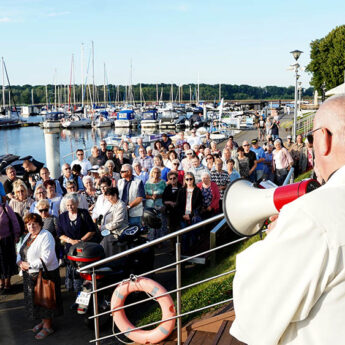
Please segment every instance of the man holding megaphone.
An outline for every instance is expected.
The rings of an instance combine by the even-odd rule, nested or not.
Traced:
[[[321,105],[315,116],[313,129],[315,157],[315,168],[319,181],[325,182],[321,187],[299,198],[283,207],[277,220],[272,223],[271,231],[263,241],[257,242],[238,255],[236,261],[237,270],[233,284],[234,302],[236,318],[229,332],[239,340],[249,345],[300,344],[322,345],[329,344],[345,344],[345,208],[345,94],[330,99]]]

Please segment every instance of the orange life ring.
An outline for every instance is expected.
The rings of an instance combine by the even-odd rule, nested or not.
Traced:
[[[112,312],[113,320],[121,332],[126,332],[125,334],[127,337],[135,342],[142,344],[149,344],[151,343],[156,344],[162,341],[170,335],[175,326],[175,319],[161,322],[155,329],[149,330],[143,330],[141,329],[132,331],[130,330],[136,327],[127,319],[124,309]],[[148,278],[138,278],[134,281],[128,281],[120,285],[114,290],[111,301],[111,308],[112,310],[123,306],[128,295],[133,292],[142,291],[154,296],[163,294],[167,292],[165,288],[158,283]],[[173,301],[170,295],[165,295],[157,298],[157,300],[162,310],[162,319],[164,320],[175,316],[176,315]]]

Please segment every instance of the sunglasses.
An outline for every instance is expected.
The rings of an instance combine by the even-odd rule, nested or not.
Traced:
[[[175,177],[171,177],[173,178],[169,178],[169,180],[176,180],[178,178]]]
[[[79,154],[76,155],[78,156],[83,156],[84,154],[83,153],[79,153]]]
[[[185,181],[193,181],[193,178],[186,178]]]
[[[121,174],[128,172],[126,171],[120,171]]]
[[[38,210],[41,214],[43,212],[47,212],[50,210],[47,208],[42,209]]]
[[[251,146],[249,144],[245,144],[242,146],[246,147],[247,146]]]

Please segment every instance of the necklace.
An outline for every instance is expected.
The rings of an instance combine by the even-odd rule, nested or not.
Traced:
[[[35,235],[30,235],[30,236],[27,241],[26,243],[27,247],[30,247],[31,245],[37,237],[39,235],[37,234]]]

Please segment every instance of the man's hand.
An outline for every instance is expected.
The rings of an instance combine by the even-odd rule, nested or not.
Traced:
[[[271,222],[268,226],[268,228],[266,232],[267,235],[275,228],[279,215],[274,215],[269,218],[269,219]]]

